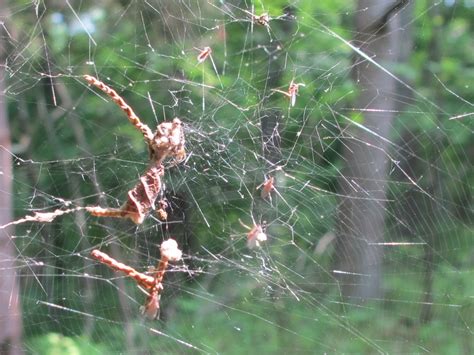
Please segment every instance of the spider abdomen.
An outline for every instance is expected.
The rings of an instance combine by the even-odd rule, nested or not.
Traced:
[[[164,173],[163,166],[157,166],[159,167],[154,166],[150,167],[145,174],[141,176],[138,182],[133,189],[128,192],[128,198],[122,209],[126,217],[130,218],[135,224],[141,224],[148,213],[151,209],[155,209],[155,202],[161,190],[161,177]]]

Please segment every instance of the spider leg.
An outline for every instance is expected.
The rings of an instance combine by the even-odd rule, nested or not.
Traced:
[[[122,209],[112,208],[105,208],[98,206],[87,206],[85,210],[94,216],[105,217],[109,217],[124,218],[126,214]]]
[[[288,97],[291,97],[291,93],[290,95],[288,92],[276,89],[271,89],[272,92],[277,92],[283,94]]]
[[[101,81],[94,77],[89,75],[83,75],[84,79],[90,84],[96,87],[102,91],[106,94],[124,111],[127,116],[129,120],[143,135],[147,144],[150,146],[153,139],[153,133],[146,123],[142,123],[138,116],[134,112],[133,110],[117,92],[113,89]]]
[[[253,229],[251,228],[253,227],[250,227],[242,222],[242,221],[240,218],[238,219],[240,224],[245,228],[249,230]]]

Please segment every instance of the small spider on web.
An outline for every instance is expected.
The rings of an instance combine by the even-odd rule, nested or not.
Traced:
[[[45,223],[52,222],[56,217],[80,210],[85,210],[94,216],[130,219],[137,224],[141,224],[150,211],[155,209],[155,203],[162,189],[162,179],[164,172],[163,162],[168,157],[174,158],[178,163],[184,161],[186,157],[183,125],[180,119],[175,118],[170,122],[163,122],[159,124],[154,132],[140,120],[133,110],[117,92],[101,81],[90,75],[84,75],[84,79],[91,85],[95,86],[109,96],[126,114],[130,122],[134,126],[142,133],[149,150],[149,166],[133,189],[127,192],[127,200],[121,208],[105,208],[98,206],[79,207],[68,209],[58,209],[52,212],[36,212],[33,216],[28,216],[6,224],[0,227],[2,229],[12,225],[28,222],[41,222]],[[161,202],[158,213],[163,217],[166,207]]]
[[[266,28],[268,32],[270,37],[271,37],[270,31],[270,27],[269,23],[271,19],[268,13],[266,12],[261,13],[260,15],[256,15],[252,8],[252,12],[250,12],[246,10],[241,10],[243,11],[251,17],[252,24],[254,24],[265,27]]]
[[[261,184],[256,187],[256,190],[260,190],[260,197],[264,200],[269,200],[272,204],[272,195],[275,195],[289,206],[290,206],[283,196],[280,193],[276,187],[277,183],[277,177],[276,173],[284,170],[282,166],[278,166],[269,173],[264,175],[264,180]],[[288,175],[285,173],[286,177]]]
[[[224,86],[222,82],[216,65],[213,58],[212,53],[212,48],[208,46],[207,46],[202,49],[196,48],[194,49],[199,50],[199,53],[196,58],[197,60],[197,65],[199,65],[203,63],[209,58],[212,64],[213,69],[219,82],[222,89],[224,88]],[[204,74],[205,70],[203,65],[203,73],[202,94],[202,107],[203,113],[205,110],[205,93]]]
[[[241,11],[242,11],[247,15],[248,15],[250,19],[246,21],[252,22],[251,23],[251,32],[253,32],[253,27],[254,23],[255,25],[264,27],[267,31],[270,38],[270,42],[272,42],[273,38],[271,34],[270,21],[274,18],[270,17],[270,16],[268,12],[265,11],[261,12],[258,16],[256,13],[253,4],[250,11],[243,9],[239,8],[234,5],[229,4],[229,6],[236,8]]]
[[[271,201],[271,194],[275,189],[274,177],[272,176],[270,176],[270,177],[257,187],[257,190],[261,188],[261,198],[263,199],[267,199],[268,197]]]
[[[269,27],[269,23],[270,19],[269,14],[265,12],[260,15],[257,15],[253,14],[252,16],[255,23],[262,26]]]
[[[264,242],[267,240],[267,236],[265,232],[266,228],[266,222],[261,223],[263,224],[257,224],[254,220],[253,224],[253,228],[245,224],[239,219],[239,223],[245,228],[250,231],[247,234],[247,246],[249,249],[253,249],[257,247],[260,247],[260,243]]]
[[[292,79],[287,90],[288,91],[284,91],[276,89],[271,89],[271,91],[281,93],[288,97],[290,100],[291,107],[294,107],[296,102],[296,96],[298,95],[299,89],[300,86],[305,87],[305,84],[301,83],[296,83]]]

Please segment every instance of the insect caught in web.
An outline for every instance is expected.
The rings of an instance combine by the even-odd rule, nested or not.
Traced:
[[[161,257],[158,265],[152,276],[138,272],[133,268],[114,259],[105,253],[95,249],[90,253],[93,258],[106,265],[115,271],[121,272],[134,279],[137,284],[147,295],[145,305],[141,307],[141,311],[148,319],[155,319],[159,317],[161,293],[163,289],[163,279],[169,262],[175,262],[181,260],[182,252],[178,247],[176,240],[170,238],[162,243],[160,247],[160,251]]]
[[[112,217],[130,219],[137,224],[141,224],[150,211],[155,209],[155,203],[160,193],[162,186],[161,180],[164,173],[163,161],[170,156],[178,162],[184,161],[186,157],[183,125],[180,119],[175,118],[170,122],[163,122],[158,125],[155,132],[142,122],[132,109],[116,91],[101,81],[90,75],[84,75],[84,79],[91,85],[99,89],[109,96],[126,114],[130,123],[142,133],[149,150],[149,167],[140,178],[134,188],[127,192],[127,200],[121,208],[105,208],[97,206],[78,207],[64,210],[58,209],[52,212],[36,212],[33,216],[28,216],[1,226],[0,229],[13,224],[18,224],[26,222],[51,222],[58,216],[81,210],[85,210],[94,216],[103,217]],[[160,204],[160,209],[164,208]]]

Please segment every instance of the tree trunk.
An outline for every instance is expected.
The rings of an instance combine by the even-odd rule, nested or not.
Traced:
[[[383,242],[386,188],[388,180],[387,172],[389,161],[386,151],[389,147],[387,140],[394,116],[395,100],[397,85],[396,80],[358,54],[354,59],[353,75],[360,92],[357,105],[361,111],[363,129],[354,125],[349,127],[344,142],[344,150],[343,154],[346,165],[339,183],[340,194],[344,196],[341,201],[338,213],[335,268],[343,296],[355,303],[361,303],[367,300],[381,296],[381,286],[383,250],[379,243]],[[386,69],[392,71],[391,65],[399,58],[400,44],[399,19],[398,12],[406,4],[406,0],[359,0],[357,12],[354,45]]]
[[[16,273],[15,262],[16,256],[14,243],[11,237],[13,228],[0,229],[0,354],[22,354],[21,341],[21,313],[19,295],[19,286]],[[6,45],[3,38],[8,38],[0,26],[0,225],[6,224],[12,220],[12,162],[10,134],[7,112],[5,76],[5,65]],[[0,21],[6,17],[3,9],[7,8],[3,0],[0,0]]]

